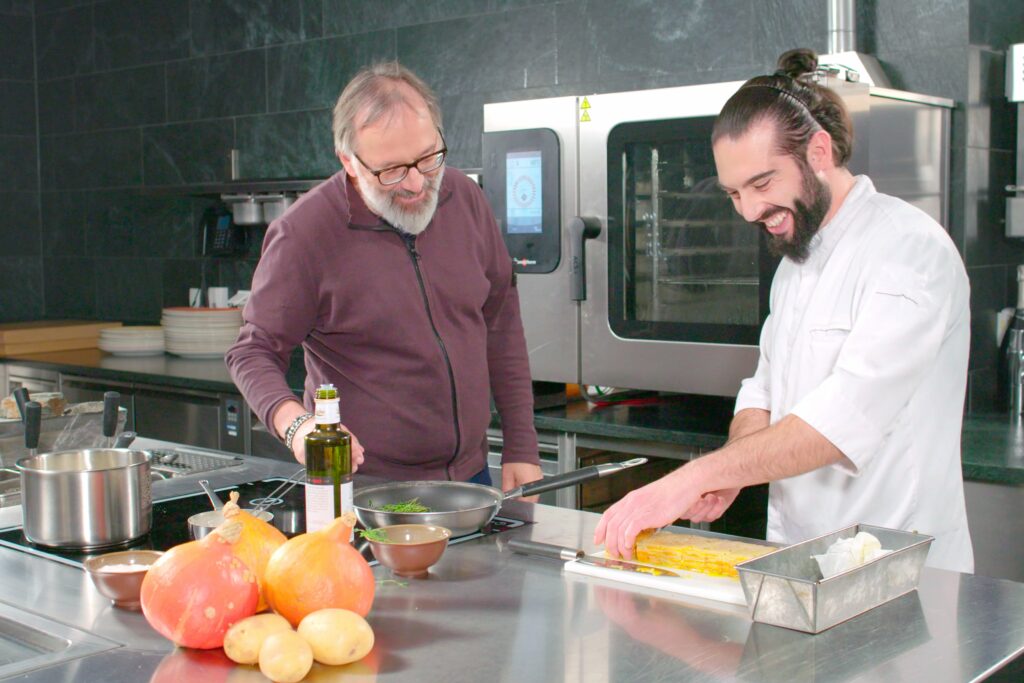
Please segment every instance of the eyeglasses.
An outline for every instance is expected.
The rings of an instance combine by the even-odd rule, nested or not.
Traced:
[[[398,184],[406,178],[410,169],[415,168],[422,174],[427,174],[439,169],[444,162],[448,151],[442,132],[438,128],[438,133],[441,138],[442,145],[441,149],[419,158],[408,164],[399,164],[379,170],[374,170],[355,153],[353,155],[382,185],[387,186]]]

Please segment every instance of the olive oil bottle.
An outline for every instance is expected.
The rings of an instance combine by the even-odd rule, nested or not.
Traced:
[[[305,437],[306,465],[305,505],[307,532],[322,529],[344,512],[353,509],[353,486],[351,452],[351,436],[340,428],[340,414],[338,393],[333,384],[322,384],[315,393],[315,429]]]

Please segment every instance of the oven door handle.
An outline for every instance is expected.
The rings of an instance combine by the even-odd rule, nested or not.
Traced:
[[[583,216],[575,216],[569,224],[570,244],[570,299],[574,301],[582,301],[587,299],[586,283],[585,252],[586,240],[597,238],[601,232],[601,221],[595,217]]]

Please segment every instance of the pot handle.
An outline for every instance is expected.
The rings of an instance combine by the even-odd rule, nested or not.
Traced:
[[[135,439],[137,435],[136,432],[130,431],[123,431],[117,438],[113,446],[116,449],[121,449],[128,448]]]
[[[35,451],[38,447],[41,429],[41,416],[42,408],[41,404],[35,401],[28,401],[24,407],[25,446],[29,451],[31,455],[35,455]]]
[[[538,481],[526,484],[503,494],[503,499],[513,498],[533,495],[570,486],[613,474],[629,468],[647,463],[647,458],[639,457],[627,461],[590,466],[566,473],[544,478]]]
[[[102,424],[103,436],[109,439],[113,437],[115,433],[117,425],[120,394],[115,391],[106,391],[103,396],[103,413]]]
[[[26,404],[31,400],[29,392],[25,387],[19,387],[12,392],[16,402],[22,422],[24,423],[26,418]]]

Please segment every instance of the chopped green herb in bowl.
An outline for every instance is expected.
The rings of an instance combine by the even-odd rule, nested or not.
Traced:
[[[378,528],[379,529],[363,529],[359,530],[361,537],[368,540],[385,543],[389,542],[387,535],[383,530]]]

